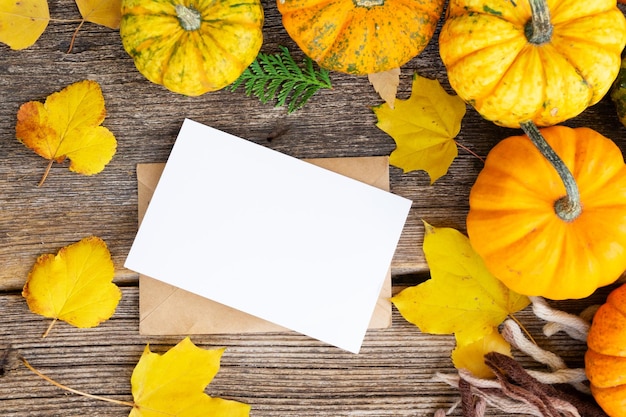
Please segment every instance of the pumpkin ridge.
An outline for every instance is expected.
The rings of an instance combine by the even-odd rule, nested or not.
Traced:
[[[509,71],[514,64],[517,58],[522,52],[525,47],[524,45],[515,55],[515,56],[506,67],[499,67],[499,73],[503,75],[500,76],[497,83],[493,85],[491,89],[485,89],[481,90],[482,94],[478,95],[478,94],[471,98],[472,102],[477,103],[482,101],[486,98],[492,96],[494,91],[498,89],[506,72]],[[454,62],[447,64],[451,67],[454,66],[467,59],[480,53],[487,52],[490,50],[516,40],[514,39],[511,39],[482,48],[474,50],[469,54],[465,55]]]
[[[340,29],[337,33],[337,35],[321,53],[317,55],[316,61],[319,62],[325,61],[325,60],[330,53],[334,51],[335,47],[343,40],[344,34],[345,29],[351,24],[354,19],[354,15],[352,12],[348,12],[344,20],[343,19],[343,24]]]
[[[215,47],[219,50],[221,55],[227,58],[231,65],[235,66],[237,72],[242,73],[245,69],[254,59],[254,57],[247,63],[241,61],[240,57],[233,55],[229,50],[225,49],[221,42],[218,41],[211,31],[206,31],[200,38],[198,43],[204,46],[204,50],[201,55],[202,57],[207,50],[213,52]],[[213,45],[209,45],[206,38],[211,39]],[[203,63],[206,64],[206,60],[203,59]],[[197,49],[200,50],[199,46]]]
[[[519,33],[513,32],[508,38],[500,40],[496,42],[490,42],[485,46],[474,49],[469,53],[461,55],[456,59],[451,61],[450,57],[446,59],[445,64],[448,67],[452,67],[456,65],[461,61],[476,54],[494,49],[498,49],[508,43],[515,42],[519,42]],[[466,19],[462,16],[457,17],[448,17],[445,23],[447,27],[453,26],[455,24],[462,25]],[[440,42],[451,42],[444,38],[450,37],[455,35],[442,30],[440,37]],[[512,26],[508,21],[499,17],[489,15],[492,17]],[[520,48],[520,51],[525,45],[524,43]],[[512,62],[515,58],[511,58]]]

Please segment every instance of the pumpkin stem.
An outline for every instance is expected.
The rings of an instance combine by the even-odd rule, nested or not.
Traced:
[[[358,7],[372,8],[372,7],[384,5],[385,1],[386,0],[353,0],[353,3]]]
[[[179,4],[175,5],[175,10],[179,21],[183,29],[187,31],[194,31],[199,29],[201,25],[201,15],[199,11],[193,8],[189,7]]]
[[[525,34],[529,42],[538,45],[540,45],[550,41],[552,35],[553,27],[551,23],[549,9],[546,0],[530,0],[530,3],[532,15],[532,19],[525,25]]]
[[[578,187],[573,175],[562,160],[547,142],[535,124],[531,121],[527,121],[519,123],[522,129],[541,153],[550,163],[555,168],[565,187],[566,191],[566,195],[558,199],[554,205],[555,212],[559,218],[566,222],[570,222],[576,219],[582,212],[582,206]]]

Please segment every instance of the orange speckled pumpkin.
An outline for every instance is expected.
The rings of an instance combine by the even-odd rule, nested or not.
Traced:
[[[433,35],[438,21],[443,12],[444,0],[277,0],[277,6],[282,15],[283,25],[290,36],[306,54],[321,66],[330,70],[359,75],[381,72],[400,67],[421,52],[429,42]]]
[[[606,303],[601,306],[594,316],[587,340],[588,349],[585,355],[585,370],[591,385],[592,394],[598,403],[610,417],[626,417],[626,284],[612,291],[608,297]]]
[[[263,9],[259,0],[123,0],[120,33],[123,46],[133,59],[138,70],[149,80],[179,94],[196,96],[223,88],[236,80],[257,56],[263,41],[262,30],[264,18]]]
[[[551,126],[573,117],[600,100],[609,89],[620,68],[620,54],[626,43],[626,19],[613,0],[450,0],[446,20],[439,37],[440,55],[446,67],[450,84],[460,97],[473,106],[485,118],[505,127],[518,127],[521,121],[532,120],[537,126]],[[533,25],[533,19],[537,20],[538,26]],[[530,12],[536,7],[540,12]]]
[[[591,129],[554,126],[541,129],[541,134],[571,172],[579,190],[580,213],[573,219],[564,219],[558,209],[566,194],[564,183],[553,167],[526,135],[509,137],[498,143],[489,153],[484,166],[470,192],[467,230],[472,246],[484,260],[488,269],[511,289],[521,294],[556,299],[584,298],[594,292],[597,288],[614,282],[626,268],[626,167],[621,151],[614,142]]]

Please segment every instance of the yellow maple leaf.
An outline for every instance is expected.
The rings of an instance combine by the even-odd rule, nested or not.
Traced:
[[[71,160],[69,170],[86,175],[96,174],[103,170],[116,152],[117,143],[113,134],[106,127],[100,126],[106,115],[103,95],[98,82],[85,80],[73,84],[47,97],[45,104],[35,101],[27,102],[20,106],[17,116],[16,135],[17,139],[50,162],[39,185],[45,180],[53,162],[62,162],[66,157]]]
[[[378,120],[377,127],[389,134],[394,140],[397,146],[390,156],[390,164],[406,171],[423,170],[429,174],[432,183],[445,174],[458,153],[458,149],[454,140],[461,128],[461,121],[465,114],[466,106],[462,99],[455,95],[448,95],[437,80],[431,80],[414,73],[411,97],[406,100],[396,99],[393,110],[387,103],[373,108]]]
[[[121,291],[112,281],[114,274],[114,267],[109,250],[102,239],[92,236],[60,249],[57,254],[45,254],[40,256],[31,270],[22,292],[31,311],[45,317],[54,319],[44,336],[45,337],[58,319],[80,328],[94,327],[112,316],[121,297]]]
[[[493,332],[504,320],[507,316],[524,308],[529,304],[529,299],[510,290],[487,270],[482,259],[472,250],[468,238],[453,228],[436,228],[425,222],[426,234],[424,238],[423,248],[432,278],[416,286],[406,288],[391,299],[405,319],[419,327],[422,332],[440,334],[454,333],[458,344],[462,346],[476,341]]]
[[[119,28],[121,17],[121,0],[75,0],[81,15],[85,21],[105,26],[112,29],[116,29]]]
[[[485,364],[484,357],[489,352],[497,352],[511,357],[511,346],[502,336],[499,332],[494,331],[480,339],[465,345],[457,345],[450,355],[454,365],[457,369],[465,369],[469,371],[474,375],[480,378],[492,378],[495,376],[492,370]]]
[[[33,45],[39,38],[46,29],[50,19],[48,4],[47,0],[4,0],[0,2],[0,41],[15,50],[21,50]]]
[[[132,374],[131,381],[134,406],[128,417],[161,417],[166,416],[189,417],[219,416],[238,417],[245,417],[249,415],[250,406],[240,402],[211,397],[204,393],[204,390],[218,372],[221,357],[225,349],[204,350],[198,347],[187,337],[161,356],[150,351],[147,345]]]

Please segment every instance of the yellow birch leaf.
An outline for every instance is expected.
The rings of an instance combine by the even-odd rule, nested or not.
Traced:
[[[27,48],[33,45],[39,38],[46,29],[50,19],[48,4],[47,0],[4,0],[0,2],[0,41],[15,50],[19,50]]]
[[[101,125],[106,115],[103,95],[99,83],[85,79],[48,96],[44,104],[36,101],[27,102],[20,106],[17,116],[16,135],[17,139],[50,162],[40,184],[44,181],[53,162],[62,162],[66,157],[71,160],[69,170],[86,175],[100,173],[116,152],[117,143],[113,134],[106,128]]]
[[[447,94],[437,80],[431,80],[414,74],[410,99],[404,100],[396,99],[393,110],[387,103],[373,108],[378,120],[377,127],[389,134],[394,140],[397,146],[390,156],[390,164],[406,171],[423,170],[429,174],[432,183],[445,174],[458,153],[458,149],[454,140],[461,128],[461,122],[466,110],[466,104],[458,96]]]
[[[58,319],[80,328],[94,327],[112,316],[121,297],[121,290],[112,282],[114,275],[114,266],[108,249],[105,242],[99,238],[91,236],[61,249],[57,254],[44,254],[39,257],[30,272],[22,294],[32,312],[54,320],[48,331]]]
[[[526,307],[529,303],[529,299],[510,290],[487,270],[482,259],[471,247],[468,238],[453,228],[437,228],[425,223],[426,233],[424,239],[423,248],[432,278],[416,286],[406,288],[391,299],[405,319],[419,327],[422,332],[440,334],[454,333],[458,344],[465,345],[476,341],[489,334],[510,315]]]
[[[132,374],[131,381],[134,406],[128,417],[161,417],[166,416],[189,417],[222,416],[227,417],[248,417],[250,410],[249,405],[235,401],[212,397],[204,393],[206,387],[218,372],[221,357],[225,349],[204,350],[198,347],[187,337],[162,355],[150,351],[147,345]]]
[[[113,29],[118,29],[121,18],[121,0],[75,0],[81,15],[85,21],[101,25]]]
[[[475,376],[481,378],[493,378],[495,376],[491,369],[485,364],[484,357],[489,352],[497,352],[511,357],[511,346],[502,336],[499,332],[494,331],[484,337],[466,345],[457,345],[452,352],[451,356],[454,366],[458,369],[465,369],[471,372]]]

